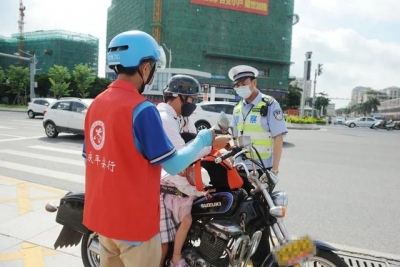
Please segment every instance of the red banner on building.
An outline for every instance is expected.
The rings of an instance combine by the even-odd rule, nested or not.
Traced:
[[[195,4],[208,6],[218,8],[228,9],[237,11],[241,12],[245,12],[263,15],[268,15],[269,0],[190,0],[190,3]]]

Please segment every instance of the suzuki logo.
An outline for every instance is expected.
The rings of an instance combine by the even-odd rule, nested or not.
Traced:
[[[222,203],[220,202],[212,202],[214,203],[209,203],[201,204],[201,208],[205,208],[216,207],[222,206]]]

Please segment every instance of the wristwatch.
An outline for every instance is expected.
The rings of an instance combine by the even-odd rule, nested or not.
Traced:
[[[276,175],[278,175],[279,171],[280,170],[270,170]]]

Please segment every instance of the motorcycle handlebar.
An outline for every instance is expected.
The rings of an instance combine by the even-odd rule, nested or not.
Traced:
[[[225,154],[220,157],[218,157],[215,159],[215,163],[218,164],[222,162],[224,160],[232,156],[233,156],[241,151],[243,149],[240,147],[233,147],[231,151]]]

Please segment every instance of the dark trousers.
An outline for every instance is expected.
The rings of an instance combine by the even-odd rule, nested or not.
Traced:
[[[254,267],[259,267],[263,263],[264,259],[268,256],[270,252],[269,236],[268,232],[269,230],[266,226],[265,228],[262,232],[262,236],[259,245],[257,249],[251,258]],[[243,184],[242,188],[250,195],[250,190],[255,188],[254,187],[248,179],[247,180],[246,173],[243,171],[239,171],[239,173],[243,180]],[[261,170],[258,170],[259,175],[261,176],[262,172]],[[269,170],[272,168],[266,168]]]

